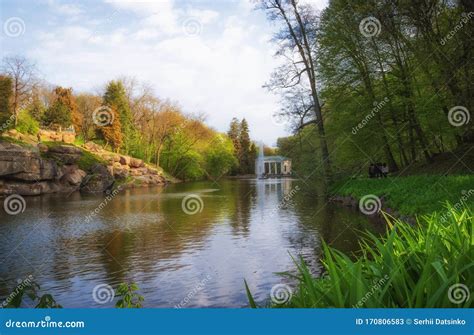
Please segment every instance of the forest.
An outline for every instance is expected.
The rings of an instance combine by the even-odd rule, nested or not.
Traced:
[[[402,172],[415,165],[429,165],[445,152],[455,152],[458,158],[471,150],[474,139],[474,130],[470,112],[473,107],[472,83],[474,71],[473,62],[474,10],[472,1],[429,0],[425,1],[362,1],[332,0],[322,12],[317,11],[314,6],[294,0],[289,1],[269,0],[258,5],[279,29],[274,36],[274,42],[279,48],[276,56],[282,60],[282,65],[275,70],[266,87],[282,97],[282,108],[277,114],[296,135],[277,140],[280,153],[293,159],[295,171],[304,177],[331,180],[347,176],[365,174],[370,163],[386,162],[391,173]]]

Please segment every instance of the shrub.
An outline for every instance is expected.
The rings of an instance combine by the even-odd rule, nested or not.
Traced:
[[[18,131],[21,133],[26,134],[36,135],[39,131],[40,127],[39,122],[30,115],[28,111],[24,110],[23,110],[19,112],[16,129]]]

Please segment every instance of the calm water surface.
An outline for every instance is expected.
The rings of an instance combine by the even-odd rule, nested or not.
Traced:
[[[104,197],[76,194],[67,197],[56,195],[26,198],[27,204],[25,212],[11,217],[0,209],[0,294],[1,302],[12,291],[18,279],[23,279],[32,274],[44,293],[51,293],[63,307],[113,307],[114,303],[97,304],[92,297],[93,288],[99,284],[108,284],[115,288],[121,282],[136,282],[145,298],[144,307],[173,307],[180,304],[184,307],[240,307],[248,305],[243,282],[246,279],[256,299],[262,301],[268,298],[272,286],[279,283],[294,284],[274,273],[295,270],[290,255],[301,255],[307,260],[315,275],[319,272],[320,240],[324,240],[345,251],[356,251],[361,230],[381,230],[377,223],[370,223],[365,216],[338,206],[327,205],[298,191],[298,182],[287,180],[244,180],[177,184],[161,188],[124,190],[104,206]],[[190,194],[198,195],[202,200],[202,210],[193,215],[187,214],[182,210],[182,199]],[[85,219],[99,206],[98,214]]]

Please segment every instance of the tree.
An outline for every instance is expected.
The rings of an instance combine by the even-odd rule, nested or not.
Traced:
[[[122,148],[125,154],[129,153],[134,134],[134,128],[132,116],[126,92],[123,85],[121,81],[110,81],[107,86],[105,93],[103,97],[103,104],[117,111],[120,121],[122,135],[123,139],[122,144]]]
[[[238,119],[234,117],[231,121],[228,133],[227,134],[231,141],[232,141],[234,148],[235,156],[237,157],[238,161],[237,165],[232,168],[231,173],[234,175],[238,173],[239,173],[240,168],[241,154],[241,150],[240,135],[241,127],[240,123]]]
[[[80,94],[76,97],[77,109],[78,113],[82,116],[81,130],[81,134],[85,142],[89,140],[89,139],[94,137],[94,132],[96,129],[94,122],[93,113],[95,111],[101,106],[102,101],[101,97],[93,94],[83,93],[85,94]]]
[[[56,125],[62,127],[69,127],[73,122],[73,115],[77,115],[77,106],[74,97],[72,93],[72,88],[64,88],[59,86],[54,89],[55,98],[52,105],[48,108],[43,117],[43,121],[47,126],[52,126]],[[76,120],[77,123],[77,117]]]
[[[7,76],[0,75],[0,133],[1,133],[9,128],[9,123],[13,123],[11,119],[12,114],[11,112],[11,108],[12,86],[12,79]]]
[[[2,72],[9,76],[12,80],[13,91],[12,102],[12,112],[15,118],[15,127],[17,124],[17,117],[20,110],[27,103],[31,90],[35,83],[36,67],[25,58],[20,56],[13,56],[11,57],[5,57],[3,60]]]
[[[111,145],[115,152],[119,152],[120,148],[122,147],[123,141],[121,122],[119,115],[116,109],[109,107],[106,112],[112,114],[109,117],[110,122],[108,122],[104,125],[99,126],[100,131],[105,139],[106,143]]]
[[[240,157],[240,169],[242,174],[246,174],[253,173],[252,166],[252,162],[254,159],[251,154],[250,149],[251,151],[251,144],[248,124],[245,118],[241,120],[240,129],[239,140],[241,152]]]
[[[205,153],[206,166],[205,164],[206,173],[212,178],[216,179],[228,173],[233,167],[237,165],[237,160],[234,154],[234,149],[233,144],[229,137],[228,137],[223,134],[216,134],[210,144]]]
[[[315,124],[318,132],[324,177],[324,181],[329,182],[331,174],[331,166],[324,122],[317,84],[316,71],[318,50],[315,41],[318,19],[316,12],[311,5],[300,5],[297,0],[262,0],[260,6],[267,14],[269,20],[281,23],[282,28],[274,37],[275,43],[281,46],[276,55],[285,57],[287,62],[275,71],[271,81],[267,86],[271,89],[277,89],[290,92],[294,87],[308,87],[306,95],[310,95],[311,103],[306,109],[313,111],[313,118],[301,127],[311,124]]]

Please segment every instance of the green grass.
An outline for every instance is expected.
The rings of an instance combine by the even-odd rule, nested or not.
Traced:
[[[474,307],[474,297],[466,298],[474,289],[474,241],[473,228],[474,220],[473,213],[469,208],[459,211],[449,207],[450,214],[448,220],[442,220],[439,215],[426,216],[415,227],[400,221],[392,222],[387,218],[390,228],[386,236],[380,237],[370,234],[361,242],[362,256],[354,260],[343,253],[324,245],[324,255],[323,264],[326,272],[319,278],[314,278],[303,261],[295,262],[299,272],[295,275],[288,273],[282,274],[297,280],[298,285],[291,299],[283,305],[270,305],[270,307],[313,308],[338,307],[397,308],[427,308]],[[251,307],[256,305],[247,286],[246,286]]]
[[[436,211],[443,211],[443,207],[446,201],[455,204],[459,204],[474,207],[474,175],[429,176],[427,175],[417,175],[419,176],[397,177],[393,177],[381,179],[352,179],[343,181],[338,183],[332,187],[331,193],[335,195],[352,196],[359,199],[366,195],[372,194],[385,199],[385,207],[389,207],[396,210],[402,214],[411,215],[416,215],[429,214]]]
[[[77,163],[79,168],[85,171],[90,171],[95,164],[107,165],[107,162],[103,159],[92,153],[85,150],[82,150],[82,155],[78,162]]]

